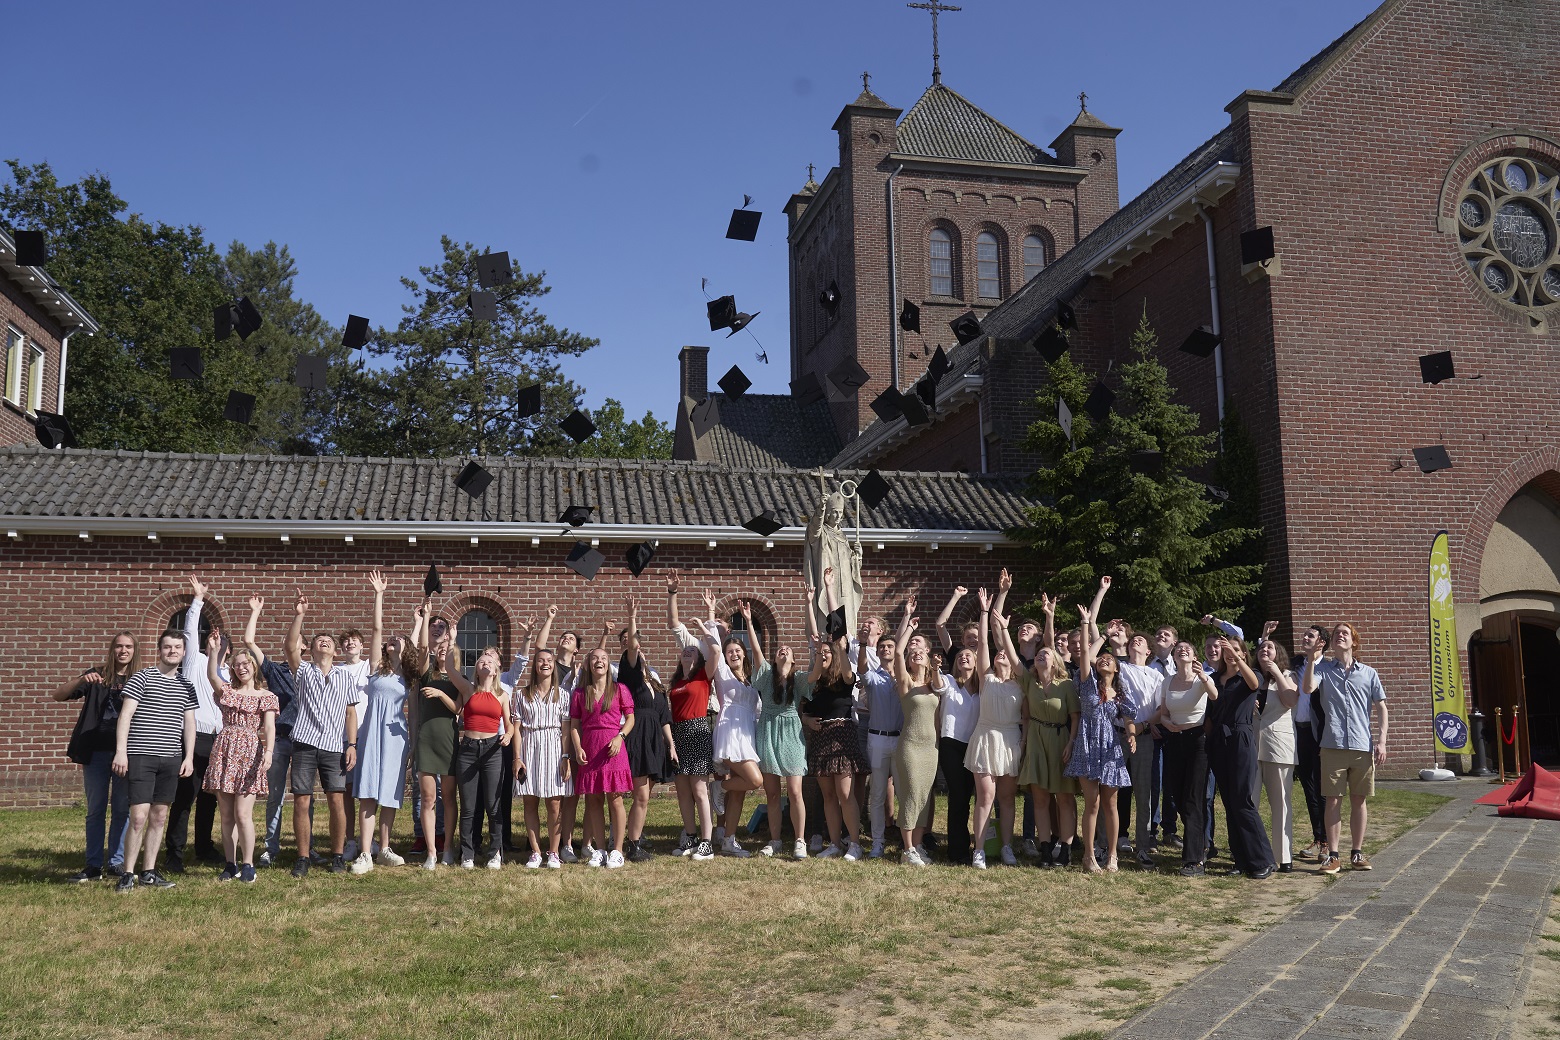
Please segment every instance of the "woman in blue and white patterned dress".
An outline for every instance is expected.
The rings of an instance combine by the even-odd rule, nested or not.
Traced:
[[[531,852],[526,867],[560,869],[561,811],[563,800],[574,795],[571,757],[563,751],[566,746],[564,728],[569,725],[570,689],[559,684],[556,657],[550,649],[535,650],[526,682],[517,689],[510,708],[520,729],[520,747],[516,755],[516,793],[522,797]],[[546,800],[548,848],[544,862],[540,847],[540,802]]]
[[[1083,676],[1079,692],[1080,718],[1065,775],[1078,778],[1084,790],[1085,806],[1082,823],[1084,866],[1089,873],[1116,872],[1119,825],[1117,790],[1132,786],[1115,722],[1119,716],[1131,716],[1121,696],[1118,660],[1099,637],[1093,615],[1082,607],[1086,659],[1093,662]],[[1102,868],[1094,854],[1098,843],[1108,850],[1108,863]],[[1136,740],[1130,722],[1124,736],[1129,743]],[[1096,830],[1104,831],[1097,839]]]

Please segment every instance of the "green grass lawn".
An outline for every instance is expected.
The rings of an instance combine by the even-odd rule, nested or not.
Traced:
[[[302,883],[287,876],[290,854],[252,886],[217,882],[211,868],[193,868],[173,890],[116,894],[109,883],[63,884],[81,864],[81,811],[51,810],[0,815],[0,907],[8,939],[0,948],[0,1036],[33,1038],[254,1036],[310,1038],[379,1036],[587,1038],[1022,1036],[1100,1035],[1328,883],[1309,870],[1259,883],[1211,877],[1189,881],[1168,872],[1089,877],[1078,870],[909,868],[893,862],[730,860],[696,863],[668,855],[613,871],[574,866],[558,871],[380,868],[362,878],[315,869]],[[1371,804],[1376,847],[1403,832],[1445,800],[1427,793],[1384,789]],[[659,849],[670,848],[679,829],[675,801],[656,798],[647,834]]]

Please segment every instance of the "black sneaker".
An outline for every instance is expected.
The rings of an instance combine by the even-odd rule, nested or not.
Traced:
[[[311,849],[308,858],[311,864],[317,866],[324,866],[327,862],[325,857],[319,853]]]
[[[635,863],[642,863],[651,859],[652,855],[648,850],[644,849],[642,840],[628,843],[628,850],[625,857],[628,862]]]
[[[1183,865],[1180,871],[1181,876],[1186,877],[1200,877],[1205,875],[1206,871],[1202,863],[1188,863]]]
[[[1058,842],[1053,860],[1053,866],[1060,868],[1066,868],[1070,866],[1071,860],[1071,843]]]
[[[1037,866],[1041,868],[1048,869],[1052,868],[1054,864],[1054,847],[1053,843],[1049,841],[1039,843],[1038,852]]]
[[[121,868],[113,866],[104,867],[104,878],[107,880],[116,880],[122,876],[124,872]]]
[[[103,876],[101,868],[92,868],[88,867],[70,876],[67,880],[72,883],[80,884],[100,880]]]
[[[232,880],[237,877],[239,872],[236,864],[229,862],[225,862],[223,868],[216,879],[220,882],[224,882]]]
[[[172,889],[176,884],[156,870],[152,869],[144,872],[140,879],[140,884],[161,889]]]
[[[125,871],[120,876],[115,888],[116,892],[124,893],[133,891],[136,884],[136,879],[134,875]]]
[[[685,831],[680,834],[676,850],[676,854],[680,856],[686,856],[692,853],[697,844],[697,839],[691,834]]]
[[[707,861],[715,859],[715,855],[712,842],[708,840],[700,840],[692,854],[692,858],[697,861]]]
[[[306,877],[310,866],[310,859],[305,856],[300,856],[296,862],[291,872],[293,877],[299,879]]]
[[[169,874],[184,876],[186,872],[185,866],[182,860],[177,858],[170,858],[165,863],[164,871]]]
[[[239,880],[244,883],[254,883],[256,880],[256,874],[255,867],[250,864],[243,864],[240,869]]]
[[[334,874],[343,872],[347,869],[343,854],[337,854],[332,856],[327,868],[329,872]]]
[[[220,852],[213,847],[212,849],[197,850],[196,857],[199,862],[209,865],[227,865]]]

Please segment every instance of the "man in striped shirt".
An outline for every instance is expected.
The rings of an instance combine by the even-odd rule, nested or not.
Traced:
[[[300,589],[295,605],[295,615],[287,640],[288,665],[293,669],[297,714],[292,728],[293,752],[290,781],[294,799],[294,828],[300,854],[291,874],[300,879],[308,873],[312,831],[310,810],[317,777],[327,797],[332,857],[328,868],[333,874],[346,870],[344,855],[347,776],[356,765],[357,706],[366,700],[352,669],[335,665],[336,641],[329,633],[316,634],[309,643],[309,661],[302,661],[302,627],[309,604]]]
[[[196,692],[179,670],[186,651],[183,635],[167,631],[159,640],[157,665],[135,673],[124,685],[112,771],[128,780],[130,808],[129,826],[125,841],[124,870],[116,890],[128,893],[136,886],[135,862],[144,845],[145,859],[140,884],[169,889],[174,885],[156,870],[156,860],[180,779],[194,774]]]

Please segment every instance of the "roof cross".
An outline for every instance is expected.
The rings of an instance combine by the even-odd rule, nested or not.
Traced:
[[[932,19],[933,47],[933,85],[940,85],[940,63],[938,29],[938,22],[939,14],[943,12],[960,11],[961,7],[942,3],[938,0],[929,0],[929,2],[915,3],[907,3],[906,7],[930,11]]]

